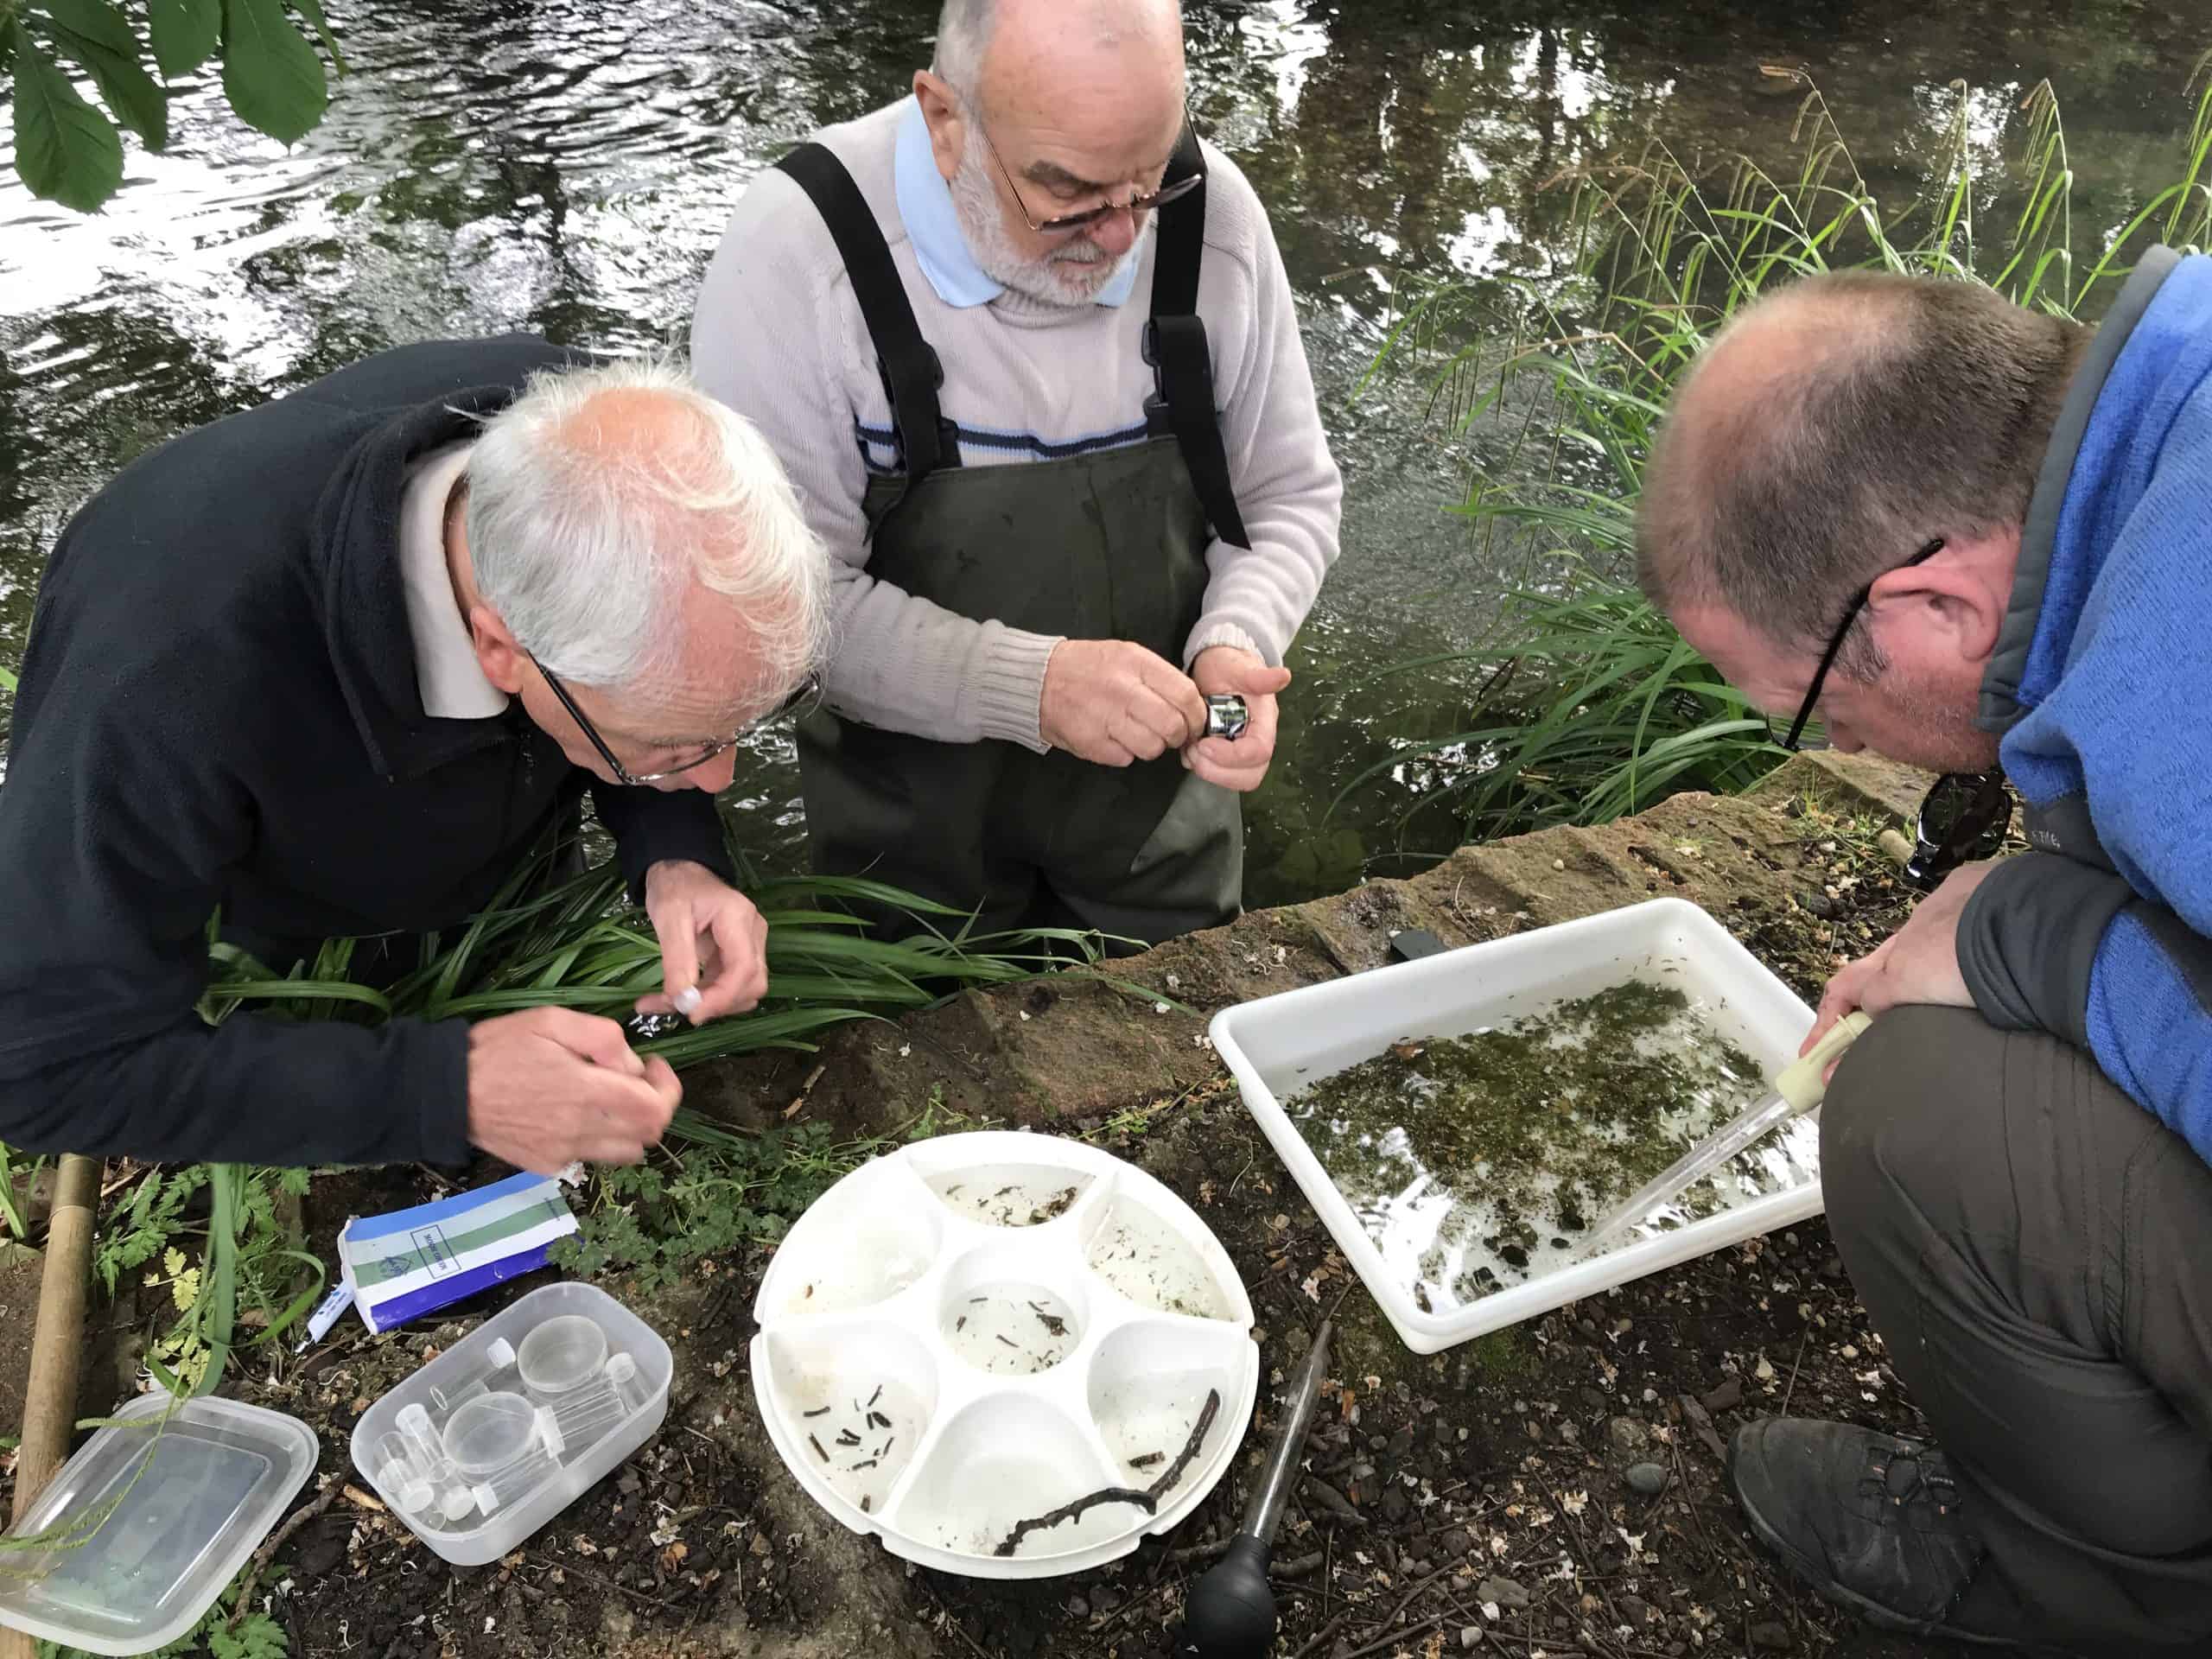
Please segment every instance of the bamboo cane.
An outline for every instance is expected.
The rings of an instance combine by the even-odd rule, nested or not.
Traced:
[[[18,1523],[67,1458],[75,1418],[91,1252],[97,1220],[101,1160],[72,1154],[62,1158],[57,1173],[16,1467],[13,1522]],[[35,1659],[35,1641],[20,1631],[0,1630],[0,1659]]]

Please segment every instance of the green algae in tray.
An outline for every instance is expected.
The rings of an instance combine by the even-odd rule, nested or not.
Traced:
[[[1403,1275],[1422,1312],[1441,1312],[1573,1261],[1588,1229],[1691,1144],[1764,1094],[1770,1086],[1758,1064],[1720,1035],[1680,988],[1635,980],[1457,1038],[1408,1037],[1370,1059],[1308,1085],[1283,1106],[1395,1273]],[[1688,1192],[1662,1216],[1678,1225],[1804,1179],[1817,1146],[1817,1126],[1801,1120]]]

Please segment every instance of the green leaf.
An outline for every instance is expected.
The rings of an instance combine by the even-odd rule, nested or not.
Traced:
[[[209,1225],[205,1289],[206,1315],[203,1334],[209,1357],[195,1392],[205,1395],[213,1391],[229,1359],[233,1341],[238,1301],[238,1266],[245,1170],[238,1165],[209,1166],[213,1205]]]
[[[294,9],[308,18],[315,29],[334,66],[341,75],[347,73],[348,67],[329,24],[321,0],[291,0]]]
[[[220,0],[148,0],[151,41],[156,63],[164,79],[173,80],[190,73],[216,52],[221,37],[222,15]]]
[[[97,85],[111,114],[156,152],[165,148],[168,137],[167,92],[142,67],[139,44],[124,17],[106,0],[44,0],[44,8],[60,49],[84,67]]]
[[[322,61],[283,9],[281,0],[224,0],[224,87],[235,112],[250,125],[289,146],[318,124],[327,105],[327,86]]]
[[[18,20],[10,25],[15,79],[14,115],[16,171],[34,194],[81,212],[94,212],[113,195],[122,181],[123,159],[120,138],[114,125],[77,92],[71,82],[42,52]]]
[[[0,689],[12,694],[17,690],[19,683],[16,673],[4,666],[0,666]]]

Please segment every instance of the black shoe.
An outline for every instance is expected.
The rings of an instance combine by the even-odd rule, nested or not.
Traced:
[[[1777,1418],[1745,1425],[1734,1435],[1728,1473],[1740,1505],[1756,1534],[1822,1597],[1883,1629],[1986,1645],[2041,1649],[2024,1621],[2015,1629],[1969,1628],[1959,1609],[1986,1554],[1962,1516],[1945,1455],[1931,1446],[1837,1422]]]

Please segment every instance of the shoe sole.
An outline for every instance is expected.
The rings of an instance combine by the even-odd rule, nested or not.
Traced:
[[[1806,1584],[1825,1599],[1879,1630],[2028,1654],[2038,1659],[2074,1659],[2067,1649],[2031,1645],[2008,1638],[1961,1630],[1902,1615],[1837,1583],[1788,1542],[1738,1493],[1738,1506],[1756,1535]]]

